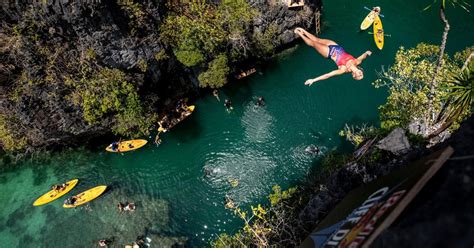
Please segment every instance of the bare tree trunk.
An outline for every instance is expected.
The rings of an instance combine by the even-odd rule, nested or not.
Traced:
[[[439,14],[441,19],[444,24],[445,25],[444,30],[442,37],[438,59],[438,63],[436,67],[435,72],[433,75],[432,80],[430,86],[430,93],[428,105],[428,116],[426,119],[426,128],[427,132],[427,136],[430,131],[432,122],[434,118],[433,103],[433,99],[435,95],[435,89],[437,84],[436,79],[437,75],[438,75],[442,65],[443,59],[444,54],[446,46],[447,38],[450,27],[448,20],[446,18],[444,10],[445,10],[443,6],[442,7],[441,5]]]
[[[435,137],[447,129],[452,125],[462,112],[462,109],[460,108],[456,110],[456,111],[452,116],[448,116],[448,118],[442,121],[442,125],[441,125],[435,130],[430,134],[429,133],[428,139],[434,138]]]
[[[462,69],[461,69],[462,71],[466,69],[470,62],[470,61],[474,56],[474,52],[471,52],[471,53],[467,59],[466,60],[464,64],[463,65]]]

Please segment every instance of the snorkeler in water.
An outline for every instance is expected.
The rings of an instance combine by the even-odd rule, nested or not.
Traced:
[[[133,203],[128,203],[127,201],[127,203],[123,209],[125,211],[127,211],[131,212],[135,211],[136,207],[136,205],[132,202]]]
[[[315,48],[318,53],[325,57],[334,61],[338,67],[338,69],[315,78],[306,80],[305,85],[309,86],[318,81],[324,80],[334,76],[340,75],[346,73],[352,73],[352,75],[355,80],[359,80],[363,79],[363,70],[359,66],[366,57],[372,55],[371,51],[367,51],[363,54],[357,58],[355,58],[348,53],[339,45],[335,42],[331,40],[318,38],[305,30],[301,28],[296,28],[294,32],[302,38],[306,44]]]
[[[308,145],[310,146],[306,147],[305,152],[312,154],[319,154],[320,150],[317,146],[313,145]]]
[[[264,96],[259,96],[256,102],[256,105],[259,106],[263,106],[265,105],[265,101],[263,97]]]
[[[232,102],[228,99],[226,99],[224,105],[226,107],[227,111],[231,111],[233,109],[232,104]]]

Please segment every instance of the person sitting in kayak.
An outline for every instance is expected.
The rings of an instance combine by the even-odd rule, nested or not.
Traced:
[[[177,101],[176,108],[176,112],[180,112],[180,110],[186,110],[187,106],[185,99],[180,99]]]
[[[133,149],[131,148],[135,148],[134,147],[132,143],[129,143],[128,146],[128,148]]]
[[[79,198],[80,197],[74,196],[71,197],[65,200],[65,204],[70,205],[74,205]]]
[[[184,100],[182,100],[181,105],[181,109],[186,112],[189,111],[188,108],[187,102]]]
[[[371,51],[367,51],[363,54],[357,58],[355,58],[349,54],[340,46],[335,42],[331,40],[318,38],[305,30],[301,28],[296,28],[294,32],[298,35],[304,40],[306,44],[315,48],[318,53],[325,57],[334,61],[338,67],[338,69],[315,78],[306,80],[305,85],[311,86],[315,82],[327,79],[334,76],[340,75],[346,73],[352,73],[352,75],[355,80],[359,80],[363,79],[363,73],[362,68],[358,67],[366,57],[371,55]]]
[[[382,29],[378,29],[378,30],[376,35],[378,42],[382,42],[384,30]]]
[[[56,184],[53,184],[51,187],[51,189],[59,193],[60,192],[64,190],[69,185],[66,183],[64,183],[60,185]]]
[[[70,185],[67,183],[63,183],[62,185],[61,183],[60,190],[60,191],[65,190],[67,187],[68,186]]]
[[[113,142],[111,145],[111,149],[114,151],[118,151],[119,149],[119,142]]]
[[[60,192],[59,191],[61,190],[61,186],[56,184],[53,184],[51,187],[52,190]]]

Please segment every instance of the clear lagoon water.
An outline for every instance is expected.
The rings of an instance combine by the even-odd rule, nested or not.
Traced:
[[[221,232],[235,232],[242,224],[223,204],[226,194],[242,207],[265,202],[273,184],[279,184],[285,189],[305,179],[313,166],[317,166],[319,156],[304,153],[305,148],[312,144],[321,148],[323,153],[335,148],[347,151],[351,148],[337,135],[345,124],[378,124],[378,108],[386,99],[386,90],[373,88],[371,84],[382,67],[387,68],[393,61],[396,50],[401,46],[412,47],[421,42],[439,43],[442,27],[435,9],[420,11],[432,1],[359,1],[333,0],[324,2],[323,37],[333,39],[356,57],[368,49],[374,53],[364,62],[365,78],[361,81],[354,81],[347,75],[319,82],[310,87],[304,86],[305,80],[336,68],[333,62],[323,59],[312,49],[301,42],[280,54],[260,68],[257,73],[245,79],[232,82],[220,91],[220,103],[210,94],[195,102],[197,109],[190,117],[162,136],[163,142],[159,147],[152,144],[153,137],[145,137],[151,142],[142,149],[124,155],[107,153],[101,147],[94,150],[72,149],[30,160],[11,167],[4,158],[0,171],[0,244],[5,247],[95,247],[98,239],[114,237],[116,247],[132,243],[139,234],[150,233],[153,247],[165,247],[188,240],[186,244],[193,247],[204,246]],[[66,181],[78,177],[80,181],[68,196],[100,184],[110,185],[111,190],[85,207],[73,209],[62,209],[62,199],[40,207],[31,206],[34,200],[49,189],[52,184]],[[447,47],[450,54],[474,43],[474,15],[450,6],[447,13],[451,26]],[[359,24],[367,13],[363,6],[380,5],[385,16],[382,20],[387,36],[384,51],[377,51],[371,35],[358,31]],[[134,214],[119,214],[115,205],[120,201],[134,201],[138,207]],[[223,99],[232,99],[234,110],[228,114],[223,105]],[[266,107],[256,107],[254,103],[258,95],[266,99]],[[239,185],[233,188],[228,182],[232,179],[238,179]],[[213,172],[210,177],[204,177],[204,166]],[[111,141],[104,139],[104,147]]]

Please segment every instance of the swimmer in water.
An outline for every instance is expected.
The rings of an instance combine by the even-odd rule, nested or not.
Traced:
[[[263,97],[261,96],[259,96],[256,102],[256,105],[259,106],[263,106],[265,105],[265,101]]]
[[[229,112],[233,109],[232,104],[232,102],[228,99],[226,99],[224,105]]]
[[[220,101],[219,94],[218,90],[216,89],[214,89],[213,92],[213,96],[216,97],[217,100]]]
[[[319,154],[320,150],[317,146],[313,145],[309,145],[311,146],[306,147],[305,152],[313,154]]]

